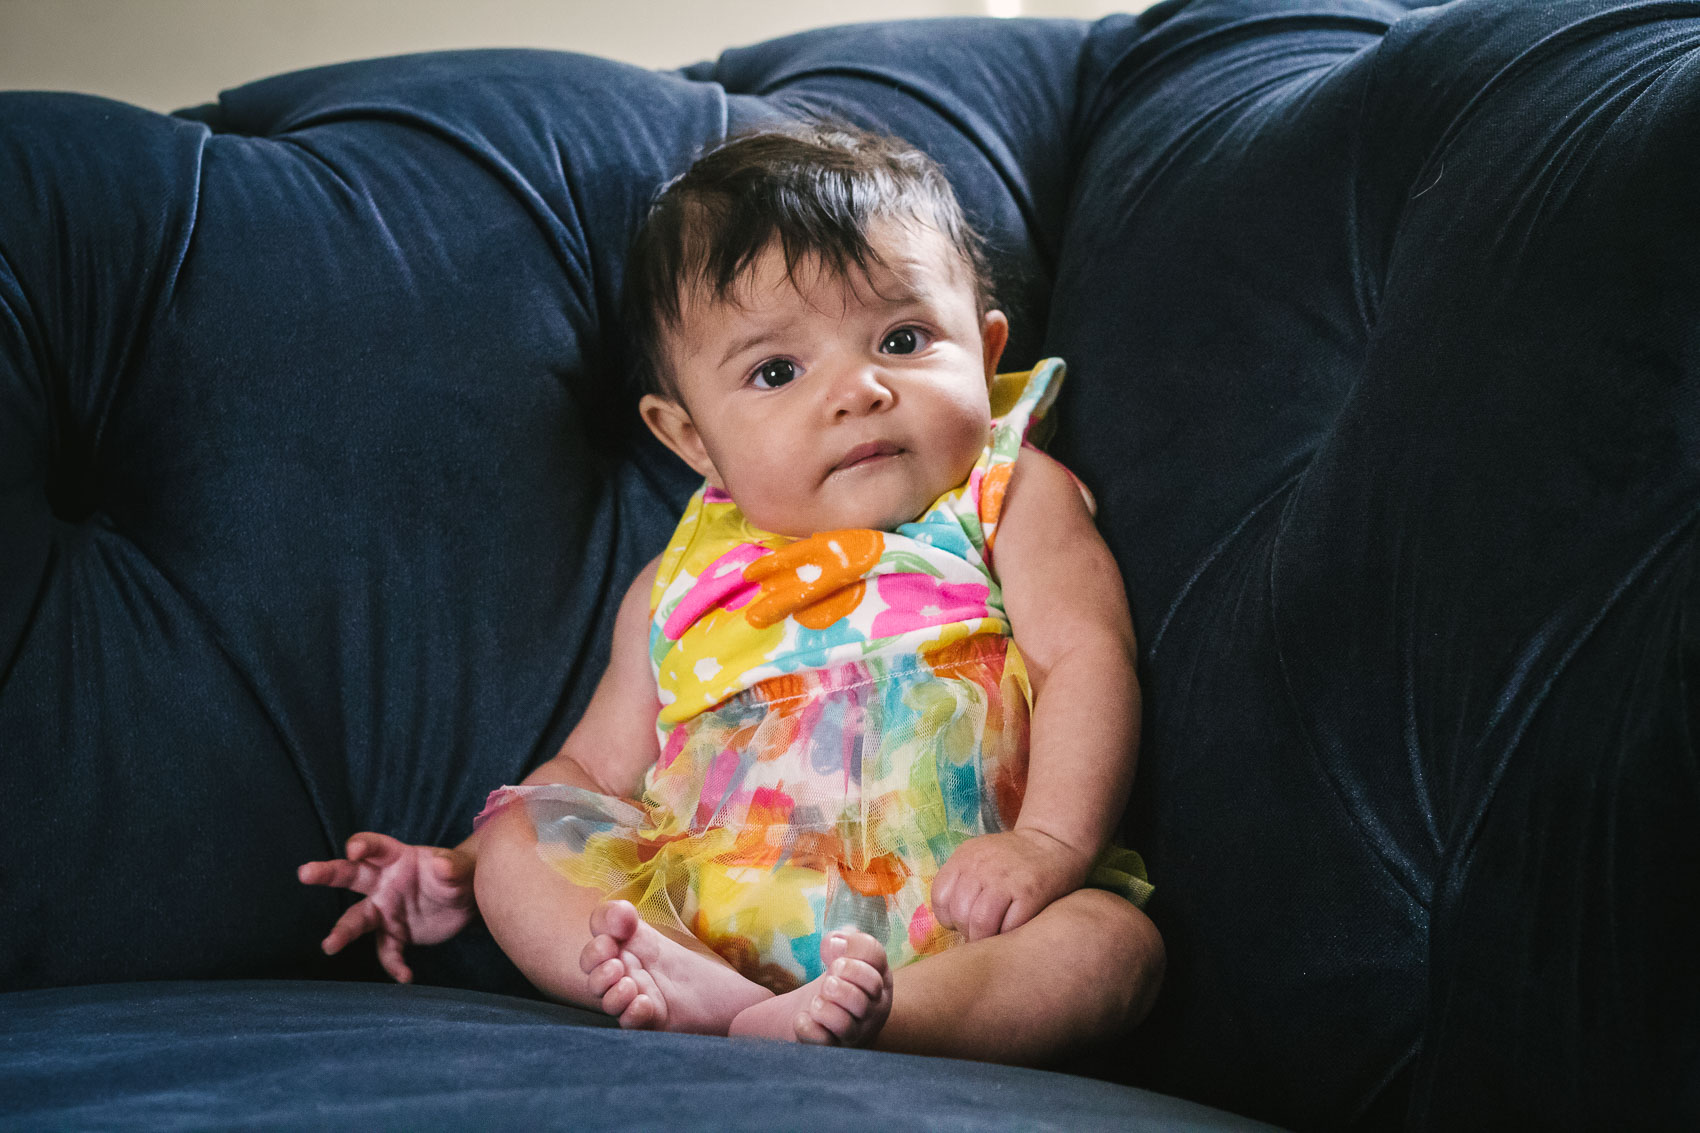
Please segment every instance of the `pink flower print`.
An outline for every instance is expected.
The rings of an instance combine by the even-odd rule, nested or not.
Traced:
[[[752,791],[745,822],[750,826],[786,825],[790,822],[795,806],[795,800],[781,789],[770,787],[758,787]]]
[[[697,830],[706,828],[732,787],[741,763],[739,752],[729,748],[720,752],[711,762],[707,769],[694,823]]]
[[[705,484],[703,500],[704,504],[724,504],[733,502],[731,497],[724,490]]]
[[[667,743],[663,749],[658,762],[658,767],[663,771],[669,768],[684,748],[688,735],[688,729],[681,727],[674,727],[669,734]]]
[[[888,608],[875,615],[871,638],[895,636],[909,631],[991,617],[986,602],[989,596],[989,586],[975,583],[946,583],[930,575],[919,573],[899,573],[879,576],[877,585],[879,597]]]
[[[683,597],[663,625],[663,633],[667,639],[677,641],[689,627],[715,608],[737,609],[751,601],[759,594],[759,584],[745,581],[743,571],[749,564],[769,553],[768,548],[752,543],[742,543],[722,555],[706,568]]]
[[[936,953],[949,946],[954,938],[952,933],[937,922],[930,908],[924,904],[918,907],[907,925],[907,934],[909,943],[916,953],[922,956]]]
[[[917,908],[908,926],[908,935],[912,947],[918,952],[924,947],[937,925],[929,907],[924,904]]]

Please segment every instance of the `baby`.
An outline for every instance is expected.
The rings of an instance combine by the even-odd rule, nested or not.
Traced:
[[[563,749],[518,786],[494,791],[471,838],[453,851],[357,833],[342,859],[302,865],[301,880],[365,893],[329,933],[327,953],[373,931],[385,969],[405,982],[404,944],[444,941],[478,912],[515,964],[547,995],[617,1016],[622,1026],[777,1038],[1036,1064],[1129,1027],[1146,1013],[1162,978],[1163,944],[1139,906],[1149,891],[1136,856],[1109,842],[1133,780],[1140,710],[1131,622],[1118,569],[1093,524],[1089,498],[1063,467],[1022,441],[1056,396],[1064,369],[1054,359],[1025,374],[994,377],[1009,325],[993,306],[982,249],[936,164],[896,141],[832,125],[743,135],[708,153],[661,194],[633,247],[627,309],[647,425],[704,479],[664,552],[633,581],[618,611],[609,666]]]

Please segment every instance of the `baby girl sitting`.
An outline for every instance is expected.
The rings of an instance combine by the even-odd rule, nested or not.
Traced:
[[[824,125],[743,136],[710,152],[664,191],[646,220],[630,259],[627,312],[650,430],[704,478],[665,551],[633,581],[618,612],[609,667],[562,751],[517,786],[494,791],[473,836],[455,850],[406,845],[378,834],[355,834],[344,859],[303,865],[301,880],[365,893],[330,932],[327,952],[375,930],[386,969],[407,980],[402,945],[446,940],[478,911],[517,966],[547,995],[616,1015],[624,1026],[770,1037],[1039,1064],[1131,1025],[1147,1011],[1162,977],[1163,944],[1139,906],[1149,891],[1136,857],[1109,842],[1133,779],[1139,716],[1133,634],[1120,576],[1072,475],[1022,440],[1059,392],[1061,363],[995,379],[1009,324],[992,305],[982,251],[941,173],[929,159],[893,140]]]

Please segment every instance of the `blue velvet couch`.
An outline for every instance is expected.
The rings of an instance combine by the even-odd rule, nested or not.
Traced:
[[[1210,1128],[1249,1117],[1297,1128],[1673,1128],[1700,1122],[1700,795],[1696,758],[1696,512],[1700,491],[1700,2],[1466,0],[1411,10],[1378,0],[1174,0],[1102,22],[961,20],[855,26],[770,41],[673,74],[550,52],[467,52],[367,61],[262,80],[170,117],[76,94],[0,93],[0,946],[0,1127],[289,1127]],[[1135,609],[1147,706],[1141,776],[1124,834],[1148,855],[1171,966],[1158,1010],[1137,1033],[1049,1072],[609,1029],[595,1016],[541,1002],[480,931],[414,955],[420,987],[383,984],[367,948],[327,960],[317,948],[342,898],[296,884],[294,870],[364,828],[437,844],[462,838],[485,793],[552,754],[582,709],[605,657],[616,595],[664,539],[691,481],[644,433],[620,376],[622,251],[655,188],[730,129],[820,111],[904,135],[939,157],[991,246],[1017,366],[1053,352],[1071,363],[1052,450],[1094,489]]]

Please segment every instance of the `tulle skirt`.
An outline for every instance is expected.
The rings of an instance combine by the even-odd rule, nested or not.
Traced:
[[[540,854],[571,881],[632,902],[647,921],[695,935],[747,977],[778,992],[819,976],[821,936],[836,929],[855,927],[883,941],[894,967],[949,947],[961,937],[935,923],[928,902],[932,881],[952,852],[968,838],[1009,828],[1019,811],[1026,773],[1030,692],[1019,654],[1004,635],[976,635],[929,654],[883,657],[769,679],[672,729],[640,801],[620,799],[569,786],[507,787],[493,793],[484,813],[522,801],[537,831]]]

